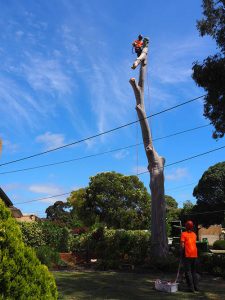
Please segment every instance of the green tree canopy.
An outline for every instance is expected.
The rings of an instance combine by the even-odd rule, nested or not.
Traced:
[[[70,213],[68,210],[69,206],[68,203],[64,203],[63,201],[56,201],[53,205],[49,206],[46,210],[47,218],[48,219],[52,221],[57,221],[65,224],[70,222]]]
[[[150,196],[143,184],[138,178],[137,176],[125,176],[119,173],[111,172],[104,172],[91,177],[87,188],[72,192],[70,198],[69,196],[68,201],[73,207],[77,214],[84,224],[88,226],[93,225],[97,221],[104,223],[108,228],[139,229],[149,229],[150,225]]]
[[[212,56],[207,57],[203,62],[204,63],[195,62],[193,68],[193,78],[198,86],[204,88],[207,93],[204,100],[204,116],[209,119],[214,126],[215,130],[213,136],[215,138],[223,137],[225,133],[225,0],[203,0],[203,12],[204,18],[197,23],[197,27],[201,35],[201,36],[210,35],[216,42],[220,52]]]
[[[196,218],[194,210],[195,205],[189,200],[187,200],[183,202],[183,206],[180,212],[180,219],[182,222],[183,226],[185,225],[186,221],[190,220],[194,221],[195,224]]]
[[[176,221],[180,219],[180,209],[178,208],[178,204],[174,198],[168,195],[165,195],[166,209],[166,216],[167,232],[168,236],[170,236],[172,229],[171,223],[172,221]]]
[[[213,224],[220,224],[224,222],[224,212],[220,210],[225,210],[225,162],[222,162],[210,167],[207,171],[204,172],[198,184],[194,189],[193,194],[197,199],[197,203],[192,212],[201,213],[198,216],[199,223],[206,226]],[[213,211],[221,211],[219,212],[213,213]],[[204,212],[209,212],[206,214],[201,214]]]

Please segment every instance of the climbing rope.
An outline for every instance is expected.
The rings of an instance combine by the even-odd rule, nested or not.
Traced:
[[[138,157],[139,159],[138,154],[139,154],[138,151],[138,147],[139,143],[138,138],[138,127],[139,125],[137,121],[136,126],[136,174],[138,177],[139,170],[138,166],[139,162]]]

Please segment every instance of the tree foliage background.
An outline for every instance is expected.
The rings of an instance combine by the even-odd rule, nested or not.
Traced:
[[[91,226],[97,221],[104,224],[109,228],[118,229],[116,228],[131,229],[150,229],[150,218],[151,214],[150,207],[150,196],[143,184],[138,178],[137,176],[125,176],[119,173],[111,172],[106,172],[104,173],[100,173],[90,178],[89,186],[85,189],[81,189],[72,193],[68,201],[73,206],[74,214],[77,213],[78,217],[83,223],[84,225]]]
[[[209,35],[215,40],[218,48],[218,53],[207,57],[203,62],[204,63],[195,62],[193,66],[193,78],[198,86],[202,87],[206,91],[206,95],[204,99],[204,116],[209,119],[214,126],[215,130],[213,134],[213,138],[220,138],[224,136],[225,132],[225,0],[204,0],[202,5],[204,18],[196,23],[201,36]]]
[[[208,170],[204,172],[198,184],[194,189],[193,194],[197,199],[196,206],[192,209],[193,214],[196,213],[198,218],[198,222],[203,225],[208,226],[214,224],[219,224],[224,223],[225,209],[225,162],[221,162],[211,166]],[[204,212],[209,212],[205,215]],[[212,211],[219,211],[215,213]]]

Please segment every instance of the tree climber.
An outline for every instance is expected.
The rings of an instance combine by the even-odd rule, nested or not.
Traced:
[[[133,42],[132,45],[135,50],[135,53],[137,54],[137,58],[138,57],[141,55],[143,47],[143,43],[142,39],[143,41],[143,36],[141,34],[137,37],[139,38]]]

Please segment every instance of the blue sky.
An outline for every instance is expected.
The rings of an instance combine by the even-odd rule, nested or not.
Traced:
[[[131,43],[139,33],[150,37],[150,48],[145,100],[147,115],[151,114],[204,94],[203,90],[197,87],[191,78],[192,63],[214,53],[216,49],[214,42],[207,37],[201,38],[196,28],[196,20],[202,18],[201,0],[181,1],[175,0],[168,3],[162,0],[137,2],[125,0],[98,0],[6,1],[1,0],[0,22],[1,26],[0,45],[0,112],[1,116],[0,133],[3,143],[2,163],[54,148],[110,129],[136,120],[135,101],[129,81],[130,77],[138,77],[138,70],[134,71],[130,68],[135,58],[131,51]],[[87,185],[90,177],[99,172],[114,171],[129,175],[146,170],[147,161],[142,145],[132,148],[65,164],[28,171],[0,175],[0,184],[15,204],[25,213],[35,213],[43,217],[46,208],[57,200],[64,200],[66,196],[23,204],[18,203],[67,192]],[[0,173],[99,153],[141,142],[140,126],[133,125],[86,142],[38,157],[1,167]],[[165,183],[166,193],[174,197],[180,205],[186,200],[196,201],[192,195],[193,188],[205,170],[212,165],[225,159],[224,149],[210,154],[169,167],[165,169]],[[159,154],[165,157],[168,164],[224,145],[224,140],[216,141],[212,139],[212,127],[209,126],[198,130],[155,142],[155,147]],[[151,119],[153,139],[209,123],[203,116],[203,100],[197,101]],[[149,174],[139,176],[149,190]]]

